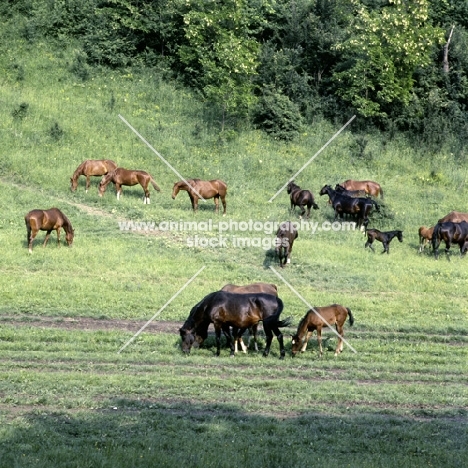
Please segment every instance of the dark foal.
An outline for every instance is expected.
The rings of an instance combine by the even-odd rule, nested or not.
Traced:
[[[366,229],[367,241],[365,244],[365,248],[370,247],[372,251],[376,252],[371,244],[376,240],[382,242],[384,249],[382,253],[385,253],[389,254],[389,245],[391,241],[396,236],[401,243],[403,240],[403,231],[397,230],[385,232],[382,232],[376,229]]]

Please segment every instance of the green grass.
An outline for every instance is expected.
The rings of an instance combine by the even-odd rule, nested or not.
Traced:
[[[392,242],[389,256],[364,250],[365,237],[359,232],[299,232],[290,266],[279,272],[312,305],[321,306],[337,302],[353,309],[355,326],[345,325],[346,338],[358,353],[348,350],[334,359],[335,336],[327,332],[324,358],[318,359],[315,336],[305,353],[291,360],[289,338],[286,359],[280,362],[276,339],[268,359],[253,352],[230,359],[225,348],[217,359],[212,335],[205,347],[183,357],[176,326],[173,333],[143,333],[119,355],[118,350],[204,265],[202,273],[160,313],[156,320],[183,323],[196,301],[227,283],[275,282],[285,305],[284,316],[291,316],[295,327],[308,308],[268,267],[279,268],[269,249],[233,247],[233,236],[272,238],[272,234],[228,231],[226,248],[196,248],[187,245],[188,231],[120,232],[118,222],[128,220],[160,223],[164,221],[230,222],[298,220],[297,214],[289,214],[289,198],[284,191],[271,203],[267,202],[340,128],[320,120],[290,145],[273,141],[256,131],[242,131],[226,142],[203,119],[203,107],[186,90],[161,80],[156,70],[93,70],[90,80],[81,82],[68,69],[77,44],[28,43],[18,38],[11,24],[1,26],[9,40],[0,46],[1,94],[0,213],[0,466],[177,466],[183,463],[199,467],[252,465],[266,467],[301,466],[466,466],[467,462],[467,264],[454,248],[450,258],[436,261],[429,251],[418,255],[417,227],[432,224],[451,210],[466,211],[466,167],[459,167],[448,153],[425,158],[399,137],[387,142],[382,135],[369,135],[369,157],[361,161],[350,156],[351,132],[345,131],[296,178],[296,183],[317,195],[321,187],[351,178],[379,180],[384,189],[383,216],[373,216],[372,227],[404,230],[404,243]],[[110,186],[102,199],[97,196],[97,177],[86,195],[83,178],[76,193],[69,191],[69,177],[83,159],[112,158],[122,166],[151,172],[164,191],[151,193],[151,205],[143,205],[141,187],[126,188],[119,202]],[[171,200],[171,190],[178,177],[122,123],[120,113],[185,177],[220,178],[228,182],[228,216],[214,216],[212,200],[200,204],[199,212],[193,215],[186,192]],[[28,254],[24,216],[31,208],[60,207],[72,221],[76,233],[74,246],[57,248],[54,233],[45,250],[41,246],[45,233],[38,234],[32,255]],[[46,325],[27,325],[39,319],[85,318],[135,321],[135,331],[62,329]],[[333,221],[325,197],[316,197],[321,209],[312,213],[313,222]],[[22,119],[15,112],[23,102],[29,104]],[[221,234],[216,230],[197,233],[215,239]],[[55,122],[64,135],[54,134]]]

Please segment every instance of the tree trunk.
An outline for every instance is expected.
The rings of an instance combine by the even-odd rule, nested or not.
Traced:
[[[444,73],[449,73],[449,69],[448,54],[449,46],[452,36],[455,25],[453,25],[450,32],[447,42],[444,46],[443,51],[443,69]]]

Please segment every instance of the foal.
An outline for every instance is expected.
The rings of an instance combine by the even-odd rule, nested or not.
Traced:
[[[275,252],[279,260],[280,266],[282,268],[288,263],[289,265],[290,261],[291,253],[294,241],[298,237],[298,233],[294,225],[289,221],[285,222],[282,222],[276,234],[275,245]]]
[[[419,237],[419,253],[421,253],[424,249],[426,244],[430,242],[432,239],[434,228],[434,226],[428,228],[424,226],[421,226],[418,231]]]
[[[389,244],[394,237],[397,237],[400,242],[404,241],[403,240],[403,231],[397,230],[385,232],[382,232],[376,229],[368,229],[366,231],[367,237],[367,241],[364,248],[369,247],[375,252],[374,248],[371,246],[375,239],[383,243],[384,249],[382,253],[386,253],[389,254]]]

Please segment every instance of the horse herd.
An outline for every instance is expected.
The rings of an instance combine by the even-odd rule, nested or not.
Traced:
[[[237,343],[241,346],[243,352],[247,353],[247,347],[242,340],[243,333],[248,329],[255,342],[255,348],[258,352],[257,341],[258,323],[262,322],[266,340],[263,356],[268,356],[274,335],[276,335],[280,349],[280,359],[284,359],[285,355],[284,337],[280,329],[291,325],[291,319],[279,320],[284,307],[283,301],[278,297],[277,285],[265,283],[254,283],[246,286],[227,284],[221,290],[213,292],[207,295],[191,309],[189,316],[179,331],[181,337],[183,353],[189,354],[192,348],[199,348],[208,337],[208,328],[211,323],[214,327],[216,342],[216,356],[220,356],[221,344],[221,336],[223,332],[232,357],[237,351]],[[309,310],[299,323],[296,333],[292,336],[291,351],[293,358],[299,351],[304,353],[312,333],[316,330],[320,355],[323,355],[322,342],[322,328],[335,326],[338,337],[338,342],[335,352],[335,357],[343,351],[344,329],[344,324],[348,316],[351,327],[355,321],[350,309],[338,304],[333,304],[325,307],[315,307]]]

